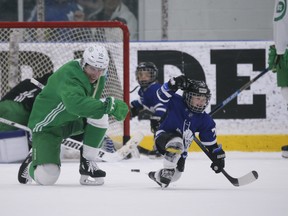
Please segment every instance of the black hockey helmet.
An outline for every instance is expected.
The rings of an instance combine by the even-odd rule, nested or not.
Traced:
[[[152,83],[156,81],[158,77],[158,70],[154,63],[150,62],[143,62],[139,63],[136,69],[135,76],[136,74],[136,79],[140,86],[145,88],[146,87],[147,87]],[[149,77],[149,79],[139,79],[141,75],[145,72],[146,73],[148,73]]]
[[[186,91],[185,89],[184,92],[183,96],[186,103],[189,108],[192,112],[200,113],[203,112],[209,103],[211,98],[211,95],[210,90],[205,82],[203,81],[188,79],[188,86],[189,86]]]

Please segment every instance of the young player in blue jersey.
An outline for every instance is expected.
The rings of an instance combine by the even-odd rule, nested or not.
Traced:
[[[209,89],[205,82],[188,79],[184,76],[179,76],[170,80],[162,85],[160,89],[157,92],[160,102],[167,104],[167,113],[165,118],[158,128],[155,139],[156,146],[159,152],[164,155],[163,168],[155,172],[154,171],[149,173],[149,177],[156,182],[162,187],[167,187],[170,183],[178,180],[183,172],[188,150],[195,135],[195,133],[199,133],[199,137],[202,143],[208,150],[214,159],[210,167],[217,173],[221,172],[225,165],[225,153],[220,145],[217,144],[215,123],[211,116],[204,111],[209,103],[211,96],[210,90]],[[183,90],[183,96],[174,93],[179,89]]]
[[[138,116],[141,111],[145,110],[149,110],[152,114],[150,121],[151,131],[154,135],[157,130],[163,117],[166,112],[166,108],[164,104],[159,100],[156,94],[157,90],[162,86],[157,82],[158,74],[158,70],[154,63],[150,62],[143,62],[139,63],[136,69],[136,79],[140,86],[138,93],[139,97],[137,100],[133,100],[130,104],[131,118]],[[149,151],[139,146],[138,148],[140,153],[159,156],[159,152],[154,149],[153,151]]]

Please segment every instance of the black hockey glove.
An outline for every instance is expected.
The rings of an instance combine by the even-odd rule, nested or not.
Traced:
[[[139,111],[140,110],[135,107],[130,107],[130,117],[132,118],[138,115]]]
[[[211,153],[213,162],[212,162],[211,166],[210,166],[215,173],[220,173],[225,166],[225,160],[224,160],[226,156],[225,157],[225,153],[224,150],[223,150],[221,145],[217,146],[219,147],[213,149],[210,153]]]
[[[160,123],[161,117],[157,116],[151,116],[150,121],[150,123],[151,131],[154,135],[158,129],[160,125]]]
[[[188,87],[188,78],[186,76],[182,75],[180,76],[171,78],[168,82],[168,86],[171,90],[176,91],[179,89],[184,90],[186,90]]]
[[[136,116],[138,116],[139,112],[144,108],[142,107],[138,107],[134,106],[134,103],[138,103],[134,101],[133,100],[130,104],[130,118],[132,118]]]

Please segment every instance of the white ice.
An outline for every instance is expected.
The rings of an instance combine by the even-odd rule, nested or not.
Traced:
[[[162,167],[162,159],[152,160],[144,156],[139,159],[134,158],[116,163],[100,162],[99,166],[108,173],[103,186],[83,186],[79,185],[78,161],[67,161],[62,164],[60,177],[55,186],[40,186],[35,184],[27,185],[22,185],[17,182],[17,173],[20,164],[0,164],[0,216],[7,216],[109,216],[161,216],[179,216],[184,215],[193,216],[253,216],[288,216],[287,204],[288,200],[288,159],[281,158],[281,152],[271,153],[260,153],[226,152],[227,157],[225,170],[233,177],[239,177],[253,170],[258,171],[259,179],[248,185],[241,187],[235,187],[221,174],[215,174],[210,168],[210,162],[202,152],[190,153],[186,163],[185,171],[179,181],[172,183],[167,189],[162,189],[154,182],[148,178],[147,173]],[[140,169],[140,173],[131,172],[131,169]]]

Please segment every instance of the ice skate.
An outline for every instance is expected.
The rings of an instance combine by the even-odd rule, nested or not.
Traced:
[[[284,158],[288,158],[288,145],[284,145],[286,146],[282,146],[281,151],[282,149],[282,157]]]
[[[175,172],[175,169],[163,169],[161,170],[160,171],[160,182],[166,185],[166,187],[169,185],[172,179]]]
[[[152,171],[148,173],[149,178],[156,182],[161,188],[162,186],[162,184],[156,180],[155,173],[157,172],[154,171]]]
[[[28,155],[22,163],[19,169],[18,174],[18,179],[19,183],[23,184],[27,184],[32,182],[32,179],[29,174],[29,165],[31,164],[32,160],[32,151],[30,151]]]
[[[172,179],[175,172],[175,169],[161,169],[160,171],[154,172],[149,172],[148,177],[149,175],[149,178],[156,182],[159,185],[163,188],[164,188],[168,187]],[[156,176],[159,175],[158,177]]]
[[[103,185],[104,183],[104,177],[106,176],[106,172],[100,169],[97,165],[96,161],[93,161],[85,159],[82,155],[82,150],[81,148],[80,165],[79,172],[81,175],[80,180],[80,184],[85,185]]]

